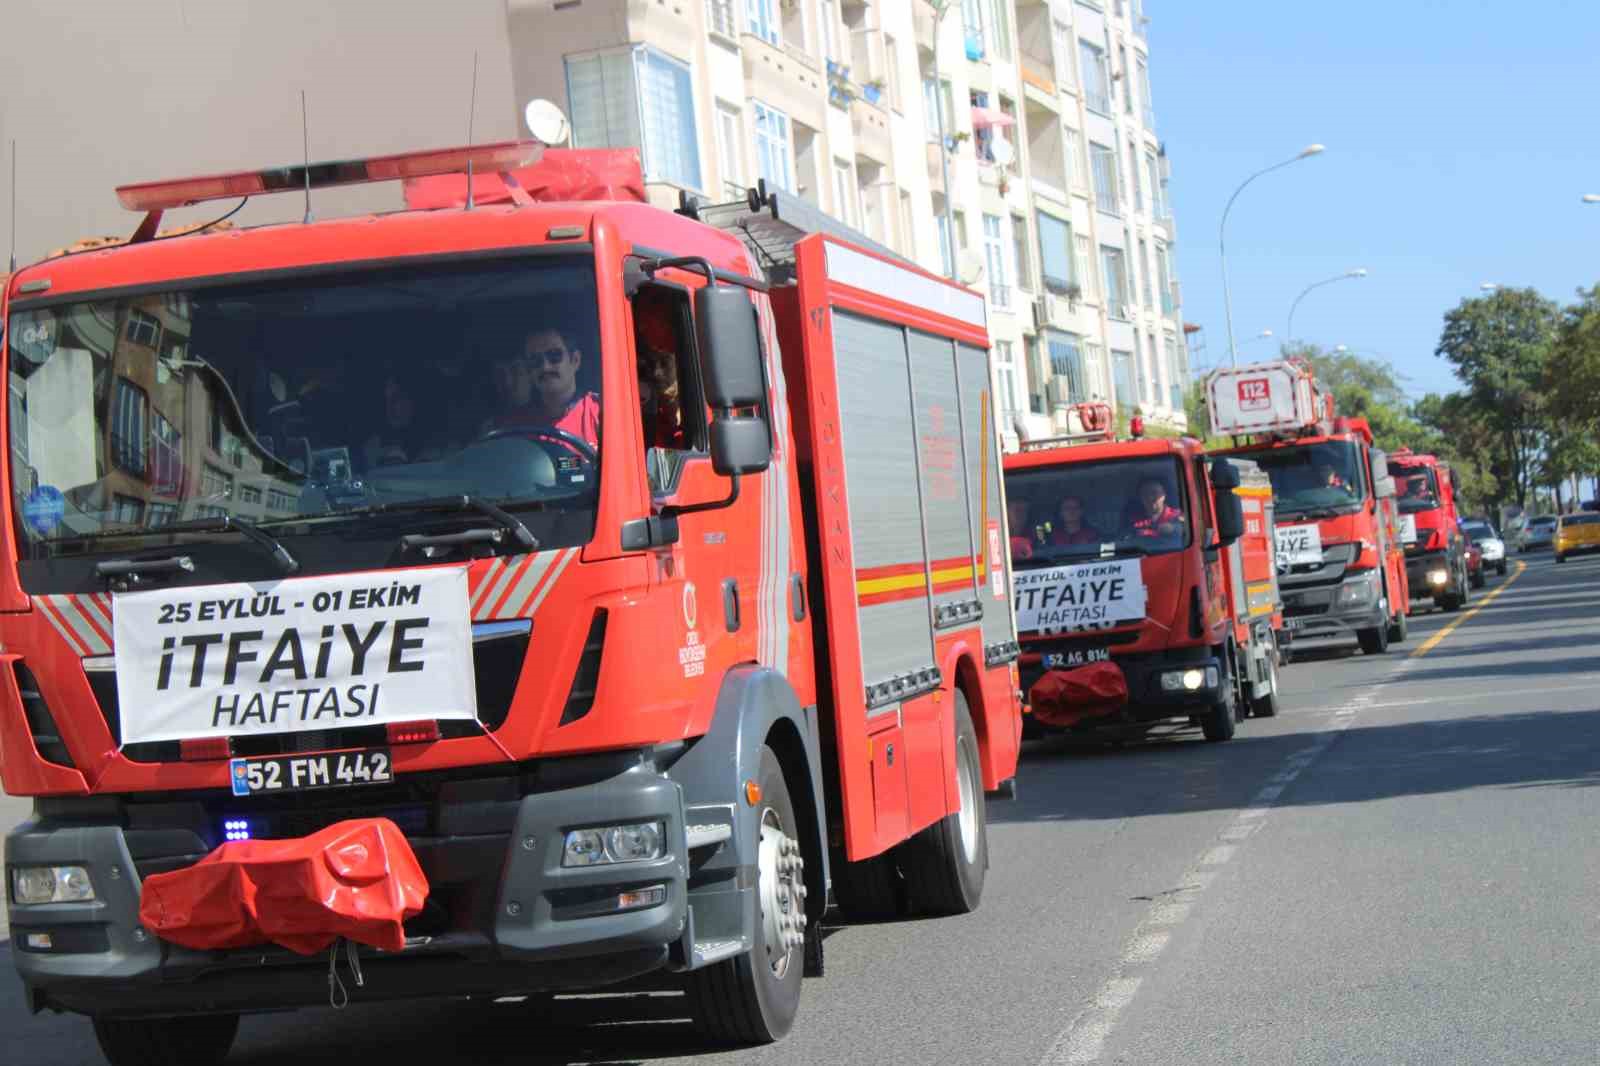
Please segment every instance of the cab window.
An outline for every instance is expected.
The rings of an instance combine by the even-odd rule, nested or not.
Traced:
[[[674,489],[686,457],[706,450],[706,415],[693,344],[692,319],[687,291],[675,286],[651,282],[640,287],[633,299],[633,310],[637,379],[646,468],[652,494],[668,494]]]

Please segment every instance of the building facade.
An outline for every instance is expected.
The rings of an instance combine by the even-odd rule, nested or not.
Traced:
[[[675,207],[681,189],[717,203],[739,197],[759,180],[803,198],[933,271],[948,273],[986,293],[994,342],[996,419],[1007,434],[1049,435],[1076,401],[1102,400],[1180,426],[1187,373],[1164,154],[1154,126],[1143,0],[946,0],[941,10],[928,0],[458,0],[449,5],[395,5],[384,0],[282,0],[272,5],[179,5],[157,20],[112,0],[86,0],[68,13],[48,0],[23,0],[7,8],[10,35],[33,44],[0,69],[0,125],[19,147],[16,241],[22,262],[83,237],[130,232],[137,219],[118,209],[110,188],[118,183],[298,162],[307,140],[312,158],[333,159],[461,143],[519,136],[522,103],[539,96],[558,102],[571,118],[575,146],[638,146],[653,201]],[[397,186],[319,191],[313,206],[318,217],[400,206]],[[304,207],[291,196],[253,199],[233,221],[243,225],[299,219]],[[172,214],[172,226],[211,217],[215,204]]]

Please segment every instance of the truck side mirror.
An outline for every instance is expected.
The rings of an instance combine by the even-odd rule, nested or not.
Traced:
[[[756,310],[742,289],[712,283],[695,292],[696,325],[702,376],[707,402],[717,412],[709,433],[713,469],[719,474],[729,476],[762,472],[771,463],[772,441],[766,413],[767,393]]]
[[[1244,518],[1242,502],[1234,491],[1241,483],[1239,472],[1233,464],[1224,459],[1219,459],[1212,462],[1210,469],[1210,479],[1214,494],[1217,533],[1221,546],[1227,546],[1238,540],[1244,534]]]

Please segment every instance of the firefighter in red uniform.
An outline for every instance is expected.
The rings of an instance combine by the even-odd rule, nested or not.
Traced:
[[[1140,482],[1137,506],[1130,524],[1130,532],[1133,537],[1152,538],[1181,536],[1184,516],[1181,511],[1167,504],[1167,492],[1164,483],[1159,478],[1147,477]]]
[[[1007,510],[1010,532],[1010,553],[1013,560],[1022,560],[1032,558],[1032,527],[1029,521],[1029,504],[1025,499],[1013,498],[1007,500]]]
[[[579,392],[576,377],[582,361],[582,353],[570,345],[559,330],[548,328],[526,334],[521,350],[496,361],[493,366],[493,382],[503,410],[489,421],[485,430],[512,429],[520,427],[549,427],[570,433],[597,450],[599,446],[600,407],[598,397],[593,391]]]
[[[1104,539],[1098,531],[1083,521],[1084,511],[1084,502],[1081,497],[1074,495],[1063,496],[1058,505],[1058,515],[1062,525],[1051,534],[1051,544],[1059,545],[1099,544]]]

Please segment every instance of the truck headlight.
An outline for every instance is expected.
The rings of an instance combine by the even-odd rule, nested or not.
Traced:
[[[1448,571],[1444,569],[1432,569],[1427,572],[1427,579],[1429,583],[1433,585],[1442,586],[1447,583],[1449,578]]]
[[[62,866],[58,867],[15,867],[11,873],[12,900],[19,905],[38,905],[54,903],[93,901],[96,897],[92,883],[86,868],[81,866]]]
[[[658,822],[634,823],[567,831],[564,841],[562,863],[563,867],[580,867],[654,860],[662,857],[665,837],[664,823]]]
[[[1371,573],[1364,573],[1345,581],[1341,586],[1338,595],[1338,605],[1344,606],[1365,604],[1373,599],[1376,589],[1375,575]]]
[[[1183,670],[1164,671],[1161,675],[1161,685],[1163,690],[1171,692],[1182,691],[1194,692],[1204,688],[1215,688],[1218,682],[1218,672],[1216,667],[1209,666],[1203,669],[1197,667]]]

